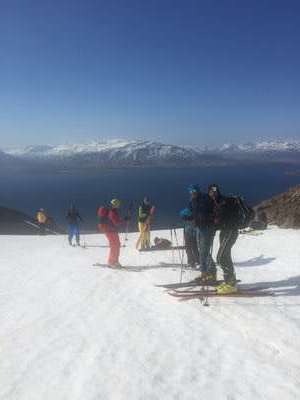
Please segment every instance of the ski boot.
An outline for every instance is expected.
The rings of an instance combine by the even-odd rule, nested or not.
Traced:
[[[224,282],[216,287],[216,291],[218,295],[224,295],[228,294],[237,293],[238,290],[235,284],[231,283],[228,283]]]
[[[213,284],[215,284],[217,281],[217,273],[215,272],[208,272],[206,278],[207,281]]]

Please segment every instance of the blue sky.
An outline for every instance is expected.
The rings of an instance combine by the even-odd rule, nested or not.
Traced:
[[[1,0],[0,27],[0,147],[30,144],[59,143],[87,141],[99,138],[147,138],[172,143],[216,145],[225,142],[244,142],[262,138],[300,138],[300,2],[288,0],[184,0],[97,0]]]

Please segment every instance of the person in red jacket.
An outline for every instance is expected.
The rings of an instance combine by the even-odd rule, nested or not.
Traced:
[[[110,203],[110,207],[99,207],[97,214],[99,218],[99,222],[98,226],[100,231],[104,233],[109,243],[110,250],[107,263],[109,267],[114,268],[122,267],[119,261],[120,249],[121,245],[118,231],[118,227],[123,224],[126,220],[126,218],[121,218],[118,212],[119,207],[120,208],[121,204],[120,200],[116,199],[112,199]]]

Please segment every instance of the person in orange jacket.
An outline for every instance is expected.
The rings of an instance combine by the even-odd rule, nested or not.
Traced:
[[[44,235],[46,232],[46,226],[48,222],[48,217],[44,209],[42,208],[37,212],[36,217],[36,219],[38,223],[40,231],[38,232],[42,235]]]
[[[118,231],[118,227],[122,225],[130,217],[121,218],[118,211],[121,205],[120,200],[116,199],[112,199],[110,203],[110,207],[99,207],[97,214],[99,218],[99,222],[98,226],[99,230],[103,232],[108,240],[110,249],[108,259],[107,265],[112,268],[118,268],[122,267],[119,261],[120,249],[121,245]]]

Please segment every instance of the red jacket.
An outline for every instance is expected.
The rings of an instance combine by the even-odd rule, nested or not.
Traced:
[[[102,223],[98,224],[98,228],[104,233],[111,232],[118,232],[118,227],[124,223],[124,220],[120,217],[117,209],[115,208],[111,208],[113,209],[109,209],[107,216],[107,223]]]

